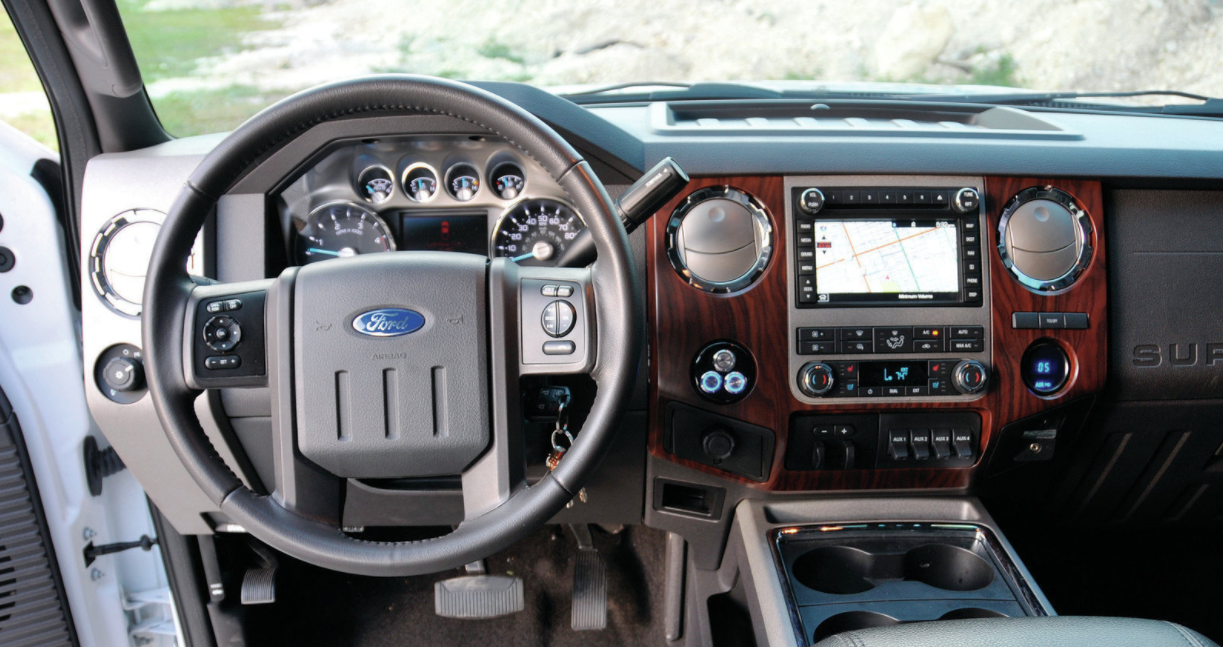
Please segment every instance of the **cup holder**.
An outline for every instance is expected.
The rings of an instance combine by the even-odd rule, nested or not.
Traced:
[[[859,630],[874,627],[895,625],[900,624],[900,620],[881,613],[866,611],[852,611],[833,615],[819,624],[813,635],[813,644],[833,635],[849,631]]]
[[[846,595],[861,593],[871,590],[875,585],[868,579],[872,571],[875,555],[859,549],[845,546],[829,546],[815,549],[799,557],[793,564],[793,576],[797,581],[811,589],[829,594]]]
[[[938,618],[941,620],[980,619],[985,618],[1005,618],[1010,617],[1005,614],[1000,612],[988,609],[971,607],[951,610]]]
[[[959,547],[945,544],[929,544],[912,549],[906,553],[904,567],[906,580],[916,580],[941,589],[956,591],[974,591],[988,586],[994,580],[994,570],[988,562],[973,552]]]
[[[849,595],[863,593],[875,588],[877,581],[888,580],[918,581],[936,588],[953,591],[974,591],[985,587],[992,583],[996,573],[989,562],[970,550],[947,544],[926,544],[913,548],[902,555],[873,553],[847,546],[829,546],[817,548],[802,555],[793,562],[792,573],[795,580],[813,590],[834,595]]]

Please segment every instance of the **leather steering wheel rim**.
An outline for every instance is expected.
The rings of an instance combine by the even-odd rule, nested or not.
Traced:
[[[644,323],[638,285],[626,233],[603,186],[577,151],[539,119],[500,97],[466,84],[414,75],[387,75],[321,86],[290,97],[262,111],[234,131],[206,157],[185,184],[165,220],[151,258],[146,280],[142,328],[149,393],[171,446],[193,478],[227,518],[271,546],[309,563],[352,574],[400,576],[437,572],[469,563],[500,551],[543,525],[569,502],[590,477],[613,440],[619,413],[627,402],[637,370]],[[194,284],[183,269],[197,233],[219,199],[263,160],[318,124],[334,120],[399,115],[442,115],[460,119],[506,140],[540,164],[557,181],[583,215],[599,254],[591,273],[597,335],[592,376],[598,391],[579,438],[558,468],[530,487],[521,487],[499,506],[458,526],[452,533],[433,539],[405,542],[374,542],[351,537],[332,524],[307,518],[285,508],[272,496],[253,493],[228,468],[211,445],[193,410],[199,391],[188,386],[184,371],[184,319]]]

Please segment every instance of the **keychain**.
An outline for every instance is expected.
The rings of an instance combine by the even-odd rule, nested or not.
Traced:
[[[559,403],[556,426],[551,435],[551,443],[553,448],[546,460],[546,465],[550,471],[555,470],[563,456],[573,446],[574,438],[568,428],[567,417],[564,410],[567,403],[567,397]],[[583,503],[587,502],[587,495],[584,487],[579,492],[577,498]],[[573,506],[572,500],[566,505],[567,509]]]

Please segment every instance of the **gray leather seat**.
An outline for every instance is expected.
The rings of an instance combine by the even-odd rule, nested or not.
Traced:
[[[829,637],[818,643],[816,647],[1218,647],[1214,642],[1195,632],[1174,623],[1144,619],[1066,616],[1042,618],[1005,618],[958,620],[912,623],[850,631]]]

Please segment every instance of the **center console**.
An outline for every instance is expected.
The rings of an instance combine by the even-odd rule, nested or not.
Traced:
[[[672,201],[648,224],[652,472],[674,490],[686,480],[701,483],[706,500],[721,500],[718,490],[731,483],[769,490],[966,489],[991,460],[1004,464],[1051,460],[1065,416],[1058,410],[1100,391],[1105,383],[1107,320],[1101,185],[1093,182],[1031,178],[912,176],[770,176],[693,178],[688,194]],[[683,513],[678,497],[654,491],[657,510]]]

